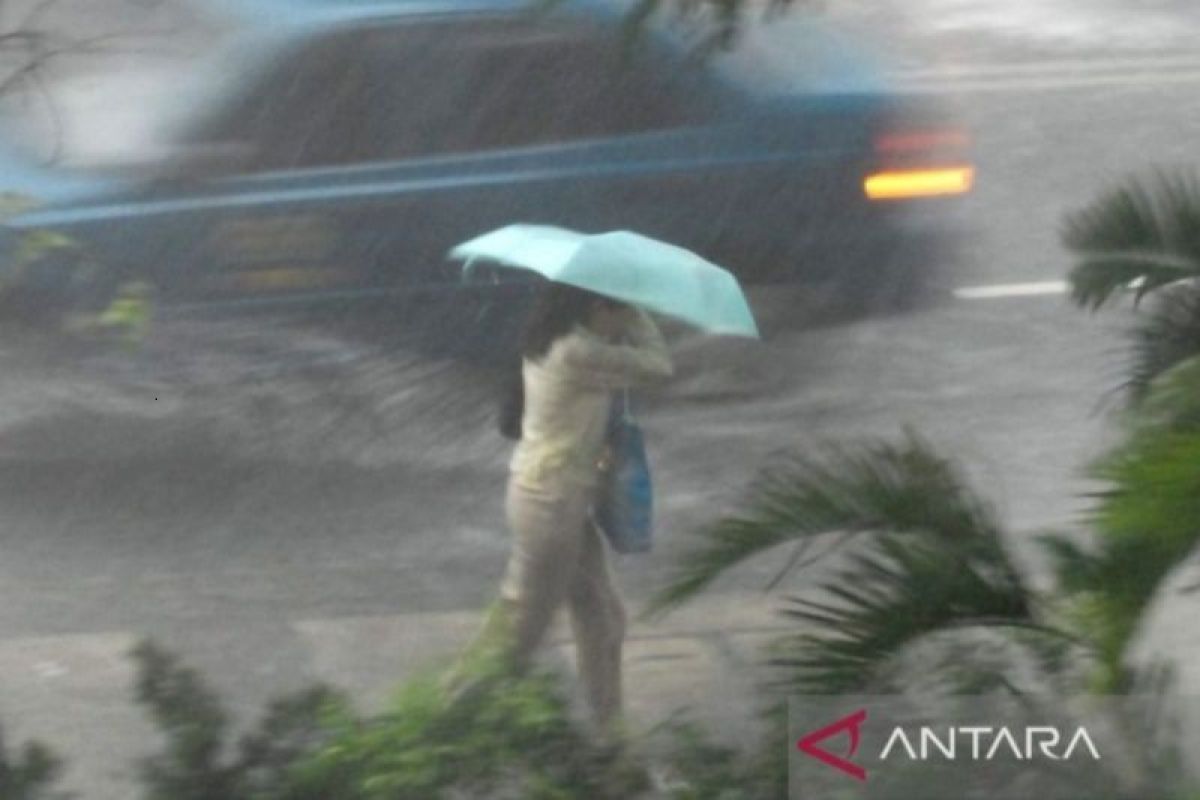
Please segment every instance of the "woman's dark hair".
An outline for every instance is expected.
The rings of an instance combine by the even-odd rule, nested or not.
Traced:
[[[524,326],[520,340],[520,356],[525,359],[537,360],[545,356],[557,339],[569,333],[576,325],[586,322],[590,313],[598,304],[619,306],[619,302],[593,292],[560,283],[547,283],[535,299]],[[524,409],[524,389],[520,360],[510,370],[502,396],[499,419],[500,432],[508,439],[519,439],[521,435],[521,421]]]
[[[593,292],[560,283],[547,283],[535,299],[525,323],[520,342],[520,353],[523,358],[534,360],[544,357],[556,340],[569,332],[577,325],[586,322],[592,310],[598,305],[616,306],[619,302]]]

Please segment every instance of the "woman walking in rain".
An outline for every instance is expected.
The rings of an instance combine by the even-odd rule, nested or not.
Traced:
[[[501,586],[500,599],[485,628],[485,637],[504,635],[512,665],[519,670],[527,667],[560,606],[567,606],[576,643],[578,668],[595,725],[602,734],[610,734],[621,713],[621,659],[626,620],[623,605],[610,573],[603,535],[590,519],[604,470],[606,435],[614,392],[673,374],[663,336],[645,311],[566,284],[548,283],[532,309],[521,340],[522,371],[502,409],[501,430],[518,441],[511,463],[505,511],[512,536],[512,551]]]
[[[663,336],[643,309],[649,309],[710,334],[758,338],[758,330],[741,288],[732,274],[691,251],[629,231],[587,234],[549,226],[509,225],[454,247],[449,256],[464,260],[468,277],[477,261],[537,273],[549,281],[531,313],[521,341],[522,371],[503,416],[501,429],[519,441],[511,461],[505,511],[514,540],[498,601],[470,653],[493,652],[497,636],[507,665],[526,668],[559,608],[565,604],[570,614],[587,701],[602,738],[620,747],[621,661],[626,614],[609,572],[604,538],[591,519],[596,504],[611,539],[632,552],[645,549],[649,532],[650,488],[638,431],[627,417],[612,418],[614,393],[673,374]],[[611,419],[614,465],[604,468]]]

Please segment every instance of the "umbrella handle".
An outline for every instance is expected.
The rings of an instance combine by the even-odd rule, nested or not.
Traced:
[[[465,283],[469,282],[478,259],[475,257],[469,257],[464,263],[462,269],[463,282]]]
[[[623,417],[625,422],[630,423],[634,422],[634,418],[631,411],[630,394],[628,387],[622,389]]]
[[[463,283],[469,283],[474,272],[475,266],[481,259],[478,257],[471,257],[464,262],[463,271]],[[500,283],[496,273],[493,273],[490,281],[494,286]]]

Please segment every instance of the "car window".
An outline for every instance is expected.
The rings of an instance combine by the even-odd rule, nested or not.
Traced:
[[[365,122],[370,100],[370,87],[364,62],[353,53],[350,40],[340,36],[304,44],[289,52],[227,104],[218,114],[187,136],[192,143],[250,145],[252,153],[246,169],[259,170],[351,163],[370,157]]]
[[[647,46],[624,51],[616,32],[584,26],[508,19],[446,23],[413,23],[339,33],[294,49],[191,138],[211,143],[243,143],[253,145],[252,170],[312,167],[500,149],[652,131],[690,124],[704,116],[698,78],[666,55]]]
[[[422,48],[389,47],[390,34],[380,37],[379,74],[394,76],[381,94],[376,111],[384,157],[405,157],[467,151],[483,151],[654,131],[691,124],[704,117],[696,77],[686,75],[684,66],[647,47],[625,51],[615,32],[583,28],[541,28],[528,23],[495,23],[470,29],[458,25],[453,31],[440,32]]]

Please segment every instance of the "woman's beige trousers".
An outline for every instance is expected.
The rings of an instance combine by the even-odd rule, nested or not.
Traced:
[[[575,639],[579,674],[596,724],[605,731],[621,712],[621,657],[626,621],[624,608],[610,573],[603,535],[590,520],[590,509],[596,489],[563,481],[536,490],[511,480],[505,504],[508,522],[513,538],[511,555],[501,588],[501,598],[510,618],[515,660],[519,666],[527,665],[561,606],[567,606]]]

